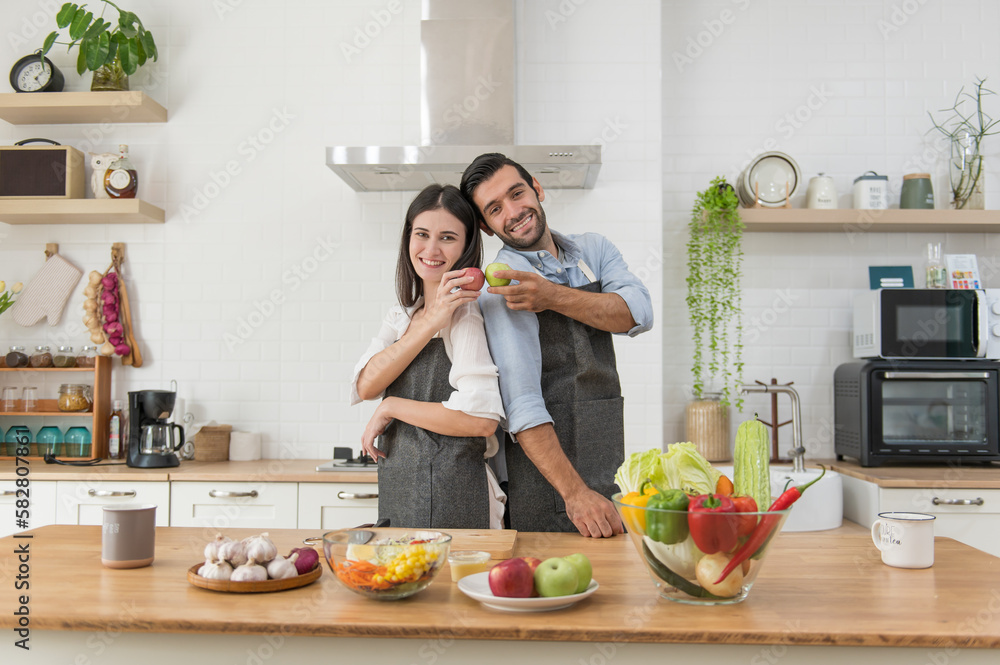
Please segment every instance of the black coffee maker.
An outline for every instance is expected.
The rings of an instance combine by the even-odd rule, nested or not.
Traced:
[[[129,420],[127,465],[131,467],[148,468],[160,468],[175,467],[180,464],[176,452],[184,445],[184,430],[179,424],[166,422],[173,410],[177,394],[173,391],[153,390],[128,392]]]

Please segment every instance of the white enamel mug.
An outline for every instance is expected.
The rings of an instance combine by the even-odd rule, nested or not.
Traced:
[[[935,516],[922,513],[908,512],[882,512],[871,526],[872,539],[876,547],[880,550],[883,563],[893,567],[918,569],[932,567],[934,560],[934,533],[933,529]]]

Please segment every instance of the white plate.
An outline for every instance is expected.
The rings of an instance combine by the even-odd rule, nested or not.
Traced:
[[[779,152],[766,152],[757,157],[748,167],[744,173],[742,181],[744,191],[752,201],[754,194],[754,185],[757,184],[761,206],[769,207],[783,206],[785,201],[787,184],[787,196],[790,200],[798,188],[801,177],[798,165],[789,155]]]
[[[463,577],[458,583],[459,590],[471,598],[480,602],[485,606],[494,609],[513,612],[527,612],[548,611],[566,608],[588,597],[598,590],[599,584],[592,579],[587,589],[577,594],[567,596],[551,597],[514,598],[495,596],[490,589],[488,579],[489,571]]]

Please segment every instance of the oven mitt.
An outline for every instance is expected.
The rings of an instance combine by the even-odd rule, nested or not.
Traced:
[[[17,323],[25,327],[34,325],[46,316],[50,326],[55,326],[59,324],[63,310],[71,294],[82,276],[83,272],[57,254],[53,254],[25,287],[10,310],[10,314]]]

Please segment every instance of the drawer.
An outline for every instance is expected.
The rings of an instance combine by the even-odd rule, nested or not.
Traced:
[[[299,528],[326,530],[355,527],[362,524],[374,523],[378,516],[378,483],[299,483],[299,497],[298,522]]]
[[[1000,490],[952,489],[920,488],[916,489],[882,489],[880,493],[879,511],[905,511],[931,514],[936,517],[934,528],[936,536],[950,537],[994,555],[1000,557]]]
[[[137,504],[153,504],[157,506],[155,526],[169,526],[170,487],[167,481],[56,481],[56,516],[58,524],[100,525],[103,521],[103,506],[108,505]]]
[[[0,480],[0,537],[11,535],[25,529],[17,527],[17,519],[25,514],[21,511],[27,510],[27,528],[31,529],[56,523],[56,481],[33,481],[29,480],[27,491],[27,506],[22,502],[26,499],[23,492],[19,495],[16,480]],[[18,500],[22,501],[19,507]]]
[[[171,481],[171,526],[194,526],[221,530],[240,527],[257,528],[297,528],[297,482],[219,482]]]

